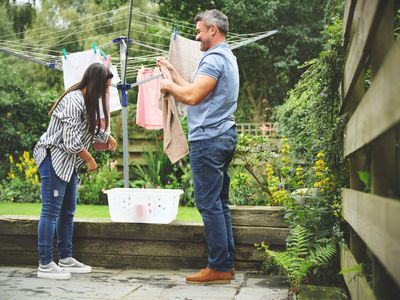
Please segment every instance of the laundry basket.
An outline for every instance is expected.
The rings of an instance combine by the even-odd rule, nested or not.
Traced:
[[[161,224],[167,224],[175,220],[178,211],[179,199],[184,190],[177,189],[149,189],[127,188],[113,188],[104,192],[108,195],[108,202],[111,221],[116,222],[152,223]]]

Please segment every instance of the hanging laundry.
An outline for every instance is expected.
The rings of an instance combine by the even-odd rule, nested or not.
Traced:
[[[163,119],[162,110],[158,107],[158,102],[160,98],[160,82],[161,78],[157,78],[146,83],[139,85],[138,88],[137,109],[136,114],[136,124],[145,128],[148,130],[158,130],[163,128]],[[156,75],[160,73],[157,69],[140,69],[138,72],[137,81],[140,81]]]
[[[64,80],[64,86],[65,90],[71,86],[75,84],[81,80],[85,71],[90,64],[97,62],[102,63],[103,60],[98,47],[96,53],[92,50],[85,51],[68,54],[67,58],[62,57],[62,61]],[[116,111],[122,109],[120,102],[118,91],[116,87],[110,87],[110,112]],[[120,79],[116,68],[110,63],[110,70],[112,71],[113,75],[112,83],[115,84],[119,83]]]
[[[172,163],[174,163],[178,161],[188,154],[189,150],[188,144],[184,133],[180,123],[179,116],[176,109],[175,102],[174,98],[169,94],[164,94],[162,97],[163,121],[164,128],[163,135],[163,139],[164,143],[163,147],[165,152]],[[164,65],[160,67],[164,78],[171,80],[173,79],[169,71]]]
[[[168,59],[169,61],[176,69],[186,81],[191,82],[192,76],[196,70],[199,62],[203,55],[203,53],[200,49],[200,42],[188,39],[173,33],[172,34],[170,40],[169,54]],[[186,105],[178,102],[176,106],[179,116],[186,116]]]
[[[120,80],[116,67],[111,64],[111,58],[108,54],[105,59],[100,53],[100,49],[97,48],[96,54],[93,50],[91,50],[69,54],[66,59],[62,59],[63,64],[64,82],[65,90],[66,89],[75,84],[81,80],[85,71],[90,64],[97,62],[101,63],[110,69],[113,74],[112,84],[118,84]],[[119,110],[122,108],[120,103],[118,91],[116,87],[110,87],[109,91],[106,95],[106,110],[110,119],[110,112]],[[110,127],[106,128],[102,103],[101,99],[99,99],[100,111],[100,126],[109,132]],[[105,151],[109,149],[108,143],[94,143],[94,151]]]

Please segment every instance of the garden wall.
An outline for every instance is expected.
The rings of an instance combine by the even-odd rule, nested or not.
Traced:
[[[75,221],[74,236],[74,256],[88,264],[98,267],[166,268],[171,269],[205,267],[206,263],[207,252],[202,224],[195,222],[175,222],[166,225],[162,224],[113,223],[106,219],[83,219]],[[237,250],[235,261],[236,267],[243,270],[250,269],[259,269],[263,260],[255,249],[254,244],[263,241],[271,245],[271,248],[280,249],[284,247],[288,229],[277,207],[239,207],[232,209],[232,217],[234,234]],[[37,231],[38,217],[28,217],[0,216],[0,264],[13,265],[36,265],[38,260],[37,251]]]

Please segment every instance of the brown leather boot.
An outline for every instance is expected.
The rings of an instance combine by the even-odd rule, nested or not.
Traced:
[[[231,280],[234,280],[235,278],[235,269],[233,266],[230,271],[231,275]],[[206,270],[207,269],[200,269],[200,272],[202,272]]]
[[[232,267],[231,271],[230,269],[231,276],[231,280],[234,280],[235,278],[235,272],[236,272],[234,267]]]
[[[231,275],[231,280],[234,280],[235,278],[235,269],[233,266],[230,271]],[[202,272],[206,270],[207,269],[200,269],[200,272]]]
[[[201,269],[200,272],[186,276],[186,282],[192,284],[229,284],[231,280],[231,276],[232,276],[230,271],[226,272],[217,271],[209,268],[205,268],[207,269]]]

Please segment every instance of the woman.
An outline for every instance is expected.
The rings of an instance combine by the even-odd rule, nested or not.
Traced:
[[[38,246],[39,258],[38,277],[56,279],[69,279],[72,273],[91,273],[91,267],[81,263],[72,257],[73,216],[76,208],[78,179],[77,169],[86,162],[88,172],[96,171],[97,163],[88,151],[89,147],[92,142],[108,143],[111,150],[115,151],[117,146],[115,139],[99,126],[101,116],[99,107],[102,107],[107,129],[109,124],[105,100],[111,81],[112,73],[100,63],[94,63],[87,68],[81,81],[65,91],[50,111],[51,118],[47,130],[41,137],[34,150],[34,158],[39,170],[41,182],[42,206],[41,214],[38,226]],[[57,232],[57,242],[60,260],[58,266],[53,260],[53,241],[55,232]],[[102,105],[98,104],[101,98]]]

